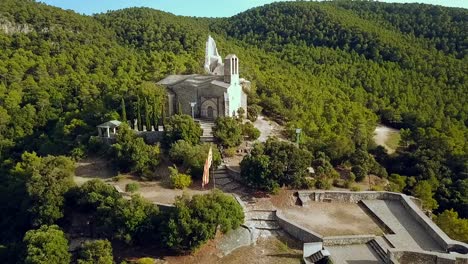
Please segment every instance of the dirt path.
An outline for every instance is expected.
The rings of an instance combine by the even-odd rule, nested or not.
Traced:
[[[391,128],[383,125],[378,125],[375,130],[374,133],[374,137],[373,137],[376,144],[385,147],[390,154],[395,152],[395,146],[391,146],[394,145],[389,141],[393,141],[393,137],[398,136],[400,132],[396,129]]]

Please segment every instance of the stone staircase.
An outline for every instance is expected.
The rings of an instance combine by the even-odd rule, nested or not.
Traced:
[[[203,133],[200,139],[201,139],[202,142],[214,142],[213,132],[214,122],[212,121],[201,120],[197,120],[201,127],[203,131]]]
[[[254,228],[258,230],[263,230],[274,231],[279,230],[281,229],[276,218],[276,214],[275,211],[267,210],[250,210],[252,211],[247,211],[245,214],[245,225],[249,227]]]
[[[371,240],[367,243],[376,253],[378,255],[379,259],[385,263],[387,262],[387,251],[390,246],[385,240],[383,237],[376,237],[375,239]]]
[[[224,192],[228,192],[241,191],[242,194],[244,189],[242,185],[235,181],[228,175],[227,170],[225,165],[221,165],[214,171],[214,175],[216,188],[223,190]]]
[[[308,261],[310,261],[312,263],[316,263],[320,261],[326,257],[330,256],[330,253],[328,251],[324,250],[321,250],[317,252],[308,257]]]

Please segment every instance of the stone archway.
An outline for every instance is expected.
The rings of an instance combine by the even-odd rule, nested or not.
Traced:
[[[201,118],[209,119],[212,120],[217,118],[218,116],[218,108],[215,102],[213,102],[215,101],[210,99],[203,102],[201,106]]]

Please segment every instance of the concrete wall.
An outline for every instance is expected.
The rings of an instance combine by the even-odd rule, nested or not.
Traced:
[[[368,191],[362,192],[340,191],[299,191],[298,196],[301,200],[302,204],[306,204],[311,201],[322,202],[326,201],[345,202],[356,203],[362,200],[374,200],[378,199],[385,200],[400,200],[401,194],[397,193],[387,192],[380,192]]]
[[[351,236],[336,236],[324,237],[323,240],[323,245],[326,246],[340,246],[358,244],[364,244],[370,241],[376,237],[373,235],[353,235]]]
[[[405,195],[405,194],[389,192],[377,192],[369,191],[361,192],[339,191],[299,191],[297,195],[303,205],[307,204],[311,201],[322,202],[328,201],[357,203],[361,200],[373,200],[377,199],[384,200],[399,200],[403,206],[407,211],[425,230],[441,247],[448,251],[453,251],[462,254],[468,254],[468,245],[464,243],[450,239],[440,228],[427,217],[416,203],[419,199]]]
[[[276,216],[279,226],[289,234],[293,237],[304,243],[315,242],[322,242],[324,238],[320,235],[310,230],[295,223],[293,223],[287,220],[282,214],[279,210],[277,211],[276,212]]]
[[[400,263],[429,264],[454,264],[463,263],[464,259],[458,259],[454,256],[446,254],[430,252],[422,251],[403,251],[389,250],[390,257],[391,257]]]

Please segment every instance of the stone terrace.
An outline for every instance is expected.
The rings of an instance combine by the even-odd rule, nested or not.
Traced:
[[[399,200],[363,200],[364,205],[372,211],[394,234],[387,234],[385,236],[395,248],[409,249],[414,250],[423,250],[428,251],[445,252],[439,245],[424,229],[407,211],[403,206]]]

